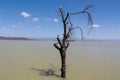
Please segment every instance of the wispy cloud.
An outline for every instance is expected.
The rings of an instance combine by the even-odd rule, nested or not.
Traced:
[[[26,18],[30,17],[32,15],[29,13],[25,12],[21,12],[20,15]]]
[[[9,29],[8,28],[5,27],[1,30],[5,31]]]
[[[58,22],[58,18],[57,20],[55,17],[54,22]]]
[[[100,26],[96,24],[92,24],[94,25],[91,27],[95,28],[99,28]]]
[[[33,22],[39,22],[39,18],[35,17],[34,19],[33,17]]]
[[[57,18],[51,19],[53,18],[47,18],[46,21],[57,22],[58,22],[58,19]]]
[[[36,26],[32,29],[36,31],[40,31],[40,26]]]
[[[9,27],[13,28],[21,28],[22,27],[22,23],[17,23],[19,24],[14,24]]]
[[[14,25],[11,25],[11,28],[16,28],[18,26]]]

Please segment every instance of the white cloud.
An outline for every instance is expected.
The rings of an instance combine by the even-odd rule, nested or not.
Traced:
[[[91,27],[95,28],[99,28],[100,26],[96,24],[92,24],[94,25]]]
[[[39,18],[35,17],[37,18],[33,18],[33,22],[39,22]]]
[[[30,17],[32,15],[26,12],[21,12],[21,14],[20,15],[26,18]]]
[[[54,22],[58,22],[58,18],[57,20],[55,17]]]
[[[9,26],[12,28],[21,28],[22,27],[22,23],[19,23],[15,24]]]
[[[58,19],[57,18],[51,19],[53,18],[47,18],[46,21],[53,22],[58,22]]]

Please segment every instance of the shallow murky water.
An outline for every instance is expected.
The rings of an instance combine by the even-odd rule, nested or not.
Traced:
[[[120,80],[120,43],[110,42],[81,42],[71,43],[71,44],[67,52],[67,77],[66,79],[62,79],[59,77],[60,73],[60,57],[58,52],[52,45],[53,42],[32,41],[31,41],[0,41],[0,80]]]

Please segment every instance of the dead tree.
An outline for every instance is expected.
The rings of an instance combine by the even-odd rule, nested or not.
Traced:
[[[64,31],[63,34],[63,38],[61,39],[58,34],[57,39],[57,43],[54,43],[54,47],[60,52],[61,60],[61,77],[64,78],[66,77],[66,53],[68,46],[69,48],[70,39],[72,35],[73,34],[71,34],[73,30],[78,28],[79,30],[80,28],[81,34],[81,39],[83,40],[84,39],[83,32],[82,28],[77,26],[78,27],[73,27],[70,17],[73,15],[82,14],[86,14],[88,18],[88,22],[91,26],[93,22],[92,23],[92,19],[90,13],[89,14],[88,9],[92,7],[91,5],[88,6],[82,11],[77,12],[73,13],[66,12],[68,13],[66,14],[65,14],[61,6],[59,9],[60,15],[62,19],[63,27]]]

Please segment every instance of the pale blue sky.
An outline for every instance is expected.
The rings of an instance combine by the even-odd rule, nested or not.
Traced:
[[[94,7],[92,11],[91,12],[93,17],[94,23],[94,27],[91,31],[89,35],[87,35],[88,30],[89,31],[86,24],[84,23],[87,23],[87,18],[84,16],[78,16],[72,17],[72,19],[74,26],[81,26],[84,30],[84,32],[85,38],[90,39],[120,39],[120,0],[0,0],[0,36],[4,36],[23,37],[36,37],[53,38],[57,36],[55,35],[62,35],[63,27],[61,21],[61,19],[59,15],[59,11],[58,10],[60,5],[62,5],[63,9],[67,12],[67,11],[72,12],[79,11],[83,9],[88,5],[93,5]],[[80,37],[79,32],[75,31],[79,39]]]

